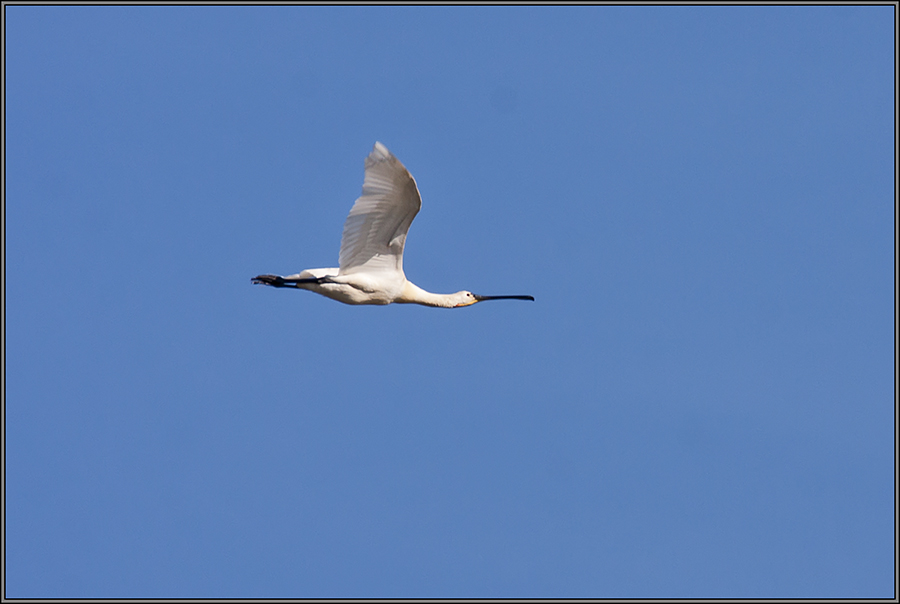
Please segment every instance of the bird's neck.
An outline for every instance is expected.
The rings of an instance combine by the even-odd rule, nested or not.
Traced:
[[[453,308],[456,304],[451,298],[452,294],[437,294],[425,291],[412,283],[406,280],[401,294],[399,298],[393,301],[396,303],[412,303],[435,307]]]

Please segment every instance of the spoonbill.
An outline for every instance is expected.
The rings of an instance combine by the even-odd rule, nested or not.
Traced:
[[[530,295],[483,296],[464,291],[448,294],[436,294],[425,291],[406,279],[402,265],[404,246],[408,230],[421,205],[421,199],[415,180],[399,160],[381,142],[376,142],[365,162],[365,173],[362,194],[355,202],[344,224],[339,257],[339,268],[308,269],[290,276],[258,275],[250,282],[276,287],[288,287],[308,290],[343,303],[357,305],[364,304],[385,305],[393,303],[413,303],[432,307],[454,308],[468,306],[482,301],[503,299],[534,300]]]

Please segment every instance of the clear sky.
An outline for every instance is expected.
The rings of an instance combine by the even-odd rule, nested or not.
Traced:
[[[5,425],[6,597],[894,597],[894,7],[38,7],[6,6]],[[536,302],[489,302],[454,311],[414,306],[352,307],[306,292],[251,286],[251,276],[336,265],[343,221],[361,189],[364,159],[378,139],[416,176],[424,204],[409,233],[404,264],[408,278],[429,291],[535,295]]]

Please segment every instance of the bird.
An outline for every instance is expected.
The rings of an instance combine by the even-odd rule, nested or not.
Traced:
[[[465,290],[450,294],[439,294],[428,292],[407,280],[403,270],[403,255],[408,229],[421,207],[421,197],[415,180],[402,163],[381,143],[376,141],[365,161],[365,173],[361,196],[355,201],[344,224],[339,256],[339,268],[313,268],[288,276],[262,274],[251,279],[252,284],[308,290],[346,304],[357,305],[417,304],[431,307],[452,308],[466,307],[482,301],[511,299],[535,301],[531,295],[478,295]]]

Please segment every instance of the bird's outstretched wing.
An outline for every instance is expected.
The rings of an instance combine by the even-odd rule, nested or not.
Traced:
[[[340,274],[361,272],[402,271],[402,257],[407,232],[421,205],[421,198],[414,179],[402,164],[380,142],[376,142],[372,151],[365,160],[365,175],[362,193],[353,206],[344,224],[339,260]]]

